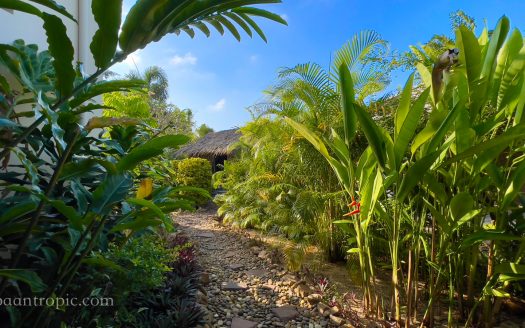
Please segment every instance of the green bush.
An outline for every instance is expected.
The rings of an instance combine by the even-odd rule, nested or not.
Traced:
[[[177,175],[176,181],[178,185],[201,188],[209,192],[212,190],[212,170],[210,162],[208,160],[200,158],[190,158],[175,162]],[[198,205],[204,205],[209,199],[209,197],[192,191],[185,191],[183,196],[194,199]]]
[[[109,248],[108,258],[114,262],[122,266],[125,270],[116,272],[117,276],[115,280],[117,289],[122,288],[120,294],[124,295],[130,292],[139,292],[159,287],[162,285],[165,279],[165,274],[170,271],[169,263],[173,261],[176,257],[173,251],[166,248],[160,240],[154,235],[145,235],[140,237],[131,239],[121,247],[112,243]]]

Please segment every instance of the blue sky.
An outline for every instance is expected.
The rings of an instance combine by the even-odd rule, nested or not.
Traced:
[[[205,123],[217,131],[240,126],[250,120],[250,113],[245,109],[263,99],[263,91],[275,82],[278,69],[306,62],[315,62],[328,67],[331,55],[356,33],[364,29],[373,29],[389,42],[392,50],[405,51],[409,46],[425,42],[434,34],[451,34],[449,15],[459,8],[476,19],[479,32],[486,22],[489,28],[493,28],[499,17],[505,14],[510,18],[513,27],[525,28],[525,0],[428,0],[424,1],[392,0],[284,0],[280,5],[266,5],[261,7],[279,14],[288,20],[289,26],[284,26],[273,22],[259,21],[268,39],[268,44],[257,37],[251,39],[246,35],[239,44],[231,35],[220,36],[217,32],[208,38],[201,34],[192,39],[185,35],[177,36],[171,35],[129,57],[126,61],[115,67],[114,71],[124,73],[136,67],[140,70],[152,65],[158,65],[167,71],[170,81],[170,101],[182,108],[192,108],[197,125]],[[407,73],[395,71],[390,89],[403,85]],[[133,0],[125,0],[125,11],[131,7]]]

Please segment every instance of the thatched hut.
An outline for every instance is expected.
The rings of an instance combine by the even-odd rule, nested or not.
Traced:
[[[236,129],[222,131],[209,133],[202,138],[190,144],[189,144],[175,152],[175,158],[182,158],[195,157],[208,159],[212,165],[213,172],[219,171],[224,163],[232,154],[232,150],[230,146],[238,142],[242,134]]]

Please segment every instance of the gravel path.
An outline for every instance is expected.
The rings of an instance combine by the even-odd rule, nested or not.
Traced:
[[[313,328],[343,326],[354,327],[337,321],[337,317],[328,308],[323,314],[319,313],[318,296],[294,275],[288,272],[279,264],[272,264],[273,254],[241,231],[233,230],[218,223],[212,211],[200,211],[196,213],[182,214],[175,217],[175,221],[183,233],[189,236],[196,246],[198,260],[205,272],[202,278],[205,289],[197,296],[208,311],[208,323],[205,327],[259,328],[266,327],[304,327]]]

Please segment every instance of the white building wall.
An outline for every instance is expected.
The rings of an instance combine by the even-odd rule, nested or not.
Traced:
[[[73,44],[75,51],[75,61],[81,61],[84,65],[84,69],[87,74],[92,74],[95,70],[94,62],[90,53],[89,46],[93,35],[98,27],[91,13],[91,0],[57,0],[57,2],[65,7],[77,20],[78,24],[68,18],[35,3],[30,3],[42,10],[61,17],[67,29],[67,33]],[[33,43],[38,45],[41,50],[47,49],[46,35],[43,26],[43,21],[39,18],[33,15],[15,11],[12,12],[0,9],[0,43],[8,44],[17,39],[24,39],[27,44]]]
[[[72,20],[58,13],[38,4],[31,2],[31,4],[43,11],[59,16],[62,20],[66,27],[68,36],[72,42],[75,52],[74,66],[79,61],[83,63],[84,72],[88,75],[93,74],[96,70],[92,56],[89,48],[92,38],[98,27],[91,12],[91,0],[56,0],[56,2],[64,6],[71,15],[77,20],[78,24]],[[18,39],[23,39],[26,44],[37,44],[40,50],[47,50],[47,37],[43,28],[43,21],[39,17],[21,12],[0,9],[0,43],[9,44]],[[17,81],[9,76],[6,71],[0,68],[0,73],[6,77],[13,87],[17,87]],[[34,122],[32,118],[23,118],[19,121],[24,127]],[[82,121],[86,121],[93,115],[98,116],[102,114],[99,112],[88,114],[84,114]],[[22,105],[16,110],[25,111],[32,110],[29,105]],[[19,164],[18,160],[15,156],[11,156],[10,160],[11,164]]]

